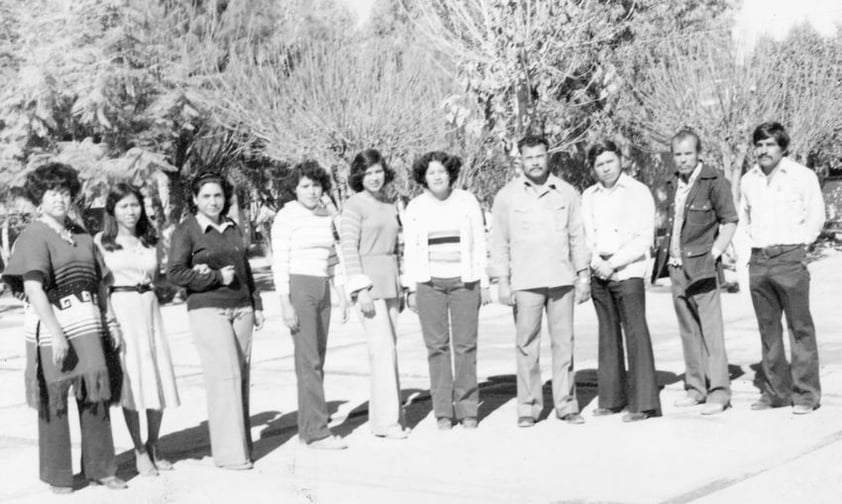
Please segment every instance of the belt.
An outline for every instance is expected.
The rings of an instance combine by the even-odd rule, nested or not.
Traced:
[[[773,245],[765,247],[759,247],[751,249],[752,254],[762,255],[767,258],[772,258],[803,247],[801,244],[789,244],[787,245]]]
[[[111,286],[109,290],[111,292],[136,292],[140,294],[153,290],[153,285],[146,283],[148,284],[139,284],[132,286]]]

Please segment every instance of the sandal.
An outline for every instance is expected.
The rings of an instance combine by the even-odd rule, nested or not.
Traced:
[[[158,471],[169,471],[173,470],[173,464],[169,460],[158,458],[157,450],[156,447],[147,444],[146,449],[152,462]]]
[[[158,472],[149,455],[149,452],[140,452],[135,449],[136,469],[140,476],[148,477],[157,476]]]

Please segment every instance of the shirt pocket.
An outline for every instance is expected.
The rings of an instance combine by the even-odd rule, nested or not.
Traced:
[[[788,192],[782,195],[781,208],[783,211],[783,216],[789,220],[794,218],[801,219],[804,214],[804,207],[800,195],[792,192]]]
[[[711,202],[708,200],[703,202],[695,202],[690,204],[687,208],[686,224],[693,226],[709,226],[713,219],[713,208]]]
[[[568,224],[568,204],[561,202],[552,204],[552,221],[555,231],[566,231]]]
[[[512,226],[513,236],[515,239],[519,238],[525,238],[535,227],[532,223],[532,213],[531,209],[524,206],[525,207],[514,207],[512,214]]]

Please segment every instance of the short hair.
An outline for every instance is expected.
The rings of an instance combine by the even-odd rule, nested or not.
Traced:
[[[619,147],[612,141],[607,139],[603,139],[591,146],[588,150],[587,157],[589,166],[593,169],[596,158],[606,152],[612,152],[616,154],[618,158],[623,158],[622,153]]]
[[[395,179],[395,171],[389,167],[378,150],[372,149],[366,149],[357,154],[352,161],[348,181],[350,188],[356,192],[364,191],[363,182],[367,169],[378,164],[382,167],[384,174],[384,185],[389,183]]]
[[[81,183],[79,180],[77,171],[67,164],[55,162],[50,162],[39,167],[27,174],[24,189],[30,200],[36,206],[40,205],[44,195],[47,191],[61,189],[68,189],[71,195],[71,199],[75,200],[81,188]]]
[[[304,160],[294,166],[291,172],[290,187],[293,193],[302,178],[307,178],[319,184],[325,193],[329,192],[332,186],[330,174],[316,161],[312,160]]]
[[[450,155],[441,151],[431,151],[416,159],[413,163],[412,168],[414,181],[425,188],[428,188],[426,180],[426,175],[430,162],[438,162],[442,164],[448,172],[449,178],[449,185],[452,187],[459,175],[462,163],[461,159],[457,156]]]
[[[220,173],[212,170],[206,170],[198,173],[192,180],[190,185],[191,189],[191,194],[195,197],[197,197],[203,186],[210,183],[215,183],[221,187],[225,200],[221,215],[226,215],[232,203],[233,193],[233,187],[226,177]],[[191,212],[195,214],[198,209],[191,197],[188,202]]]
[[[790,138],[783,125],[777,122],[769,121],[770,122],[765,122],[756,127],[752,136],[752,144],[755,145],[761,140],[770,138],[774,139],[778,146],[786,153],[790,142]]]
[[[136,225],[136,235],[140,240],[144,247],[150,247],[156,245],[158,241],[156,232],[147,215],[144,203],[144,197],[139,189],[127,183],[119,183],[114,186],[106,197],[105,210],[101,243],[104,249],[108,251],[121,250],[122,246],[116,242],[118,231],[118,225],[114,213],[117,203],[129,196],[135,196],[140,206],[140,216]]]
[[[523,147],[534,147],[539,145],[543,145],[547,151],[549,148],[549,143],[545,136],[539,135],[530,134],[521,138],[517,143],[519,153]]]
[[[694,131],[688,128],[680,130],[673,136],[671,140],[670,147],[671,153],[675,143],[681,141],[691,138],[695,139],[696,150],[697,154],[702,152],[702,142],[698,134]]]

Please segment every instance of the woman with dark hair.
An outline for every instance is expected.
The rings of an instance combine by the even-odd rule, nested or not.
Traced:
[[[479,203],[470,192],[453,188],[461,166],[460,158],[441,152],[429,152],[413,163],[413,179],[426,190],[410,202],[406,209],[404,227],[406,277],[409,283],[408,306],[418,312],[428,355],[434,412],[439,430],[450,430],[454,419],[467,429],[476,428],[479,396],[476,369],[476,356],[479,307],[490,302],[486,269],[486,247],[483,217]],[[451,368],[451,337],[453,342],[453,358],[455,366]]]
[[[107,196],[105,207],[104,230],[95,236],[94,241],[98,245],[110,274],[109,282],[110,302],[123,336],[123,350],[122,357],[124,376],[121,403],[126,423],[134,445],[137,471],[141,476],[156,476],[159,470],[172,470],[171,463],[158,457],[157,444],[164,408],[179,406],[179,399],[167,340],[159,304],[153,288],[159,269],[156,233],[146,214],[143,197],[139,190],[128,184],[120,183],[115,186]],[[140,430],[139,412],[144,410],[147,418],[147,442],[143,442]]]
[[[80,226],[68,218],[72,203],[81,187],[75,170],[65,164],[49,163],[27,174],[25,188],[32,202],[38,206],[39,216],[19,235],[3,278],[16,293],[25,293],[28,303],[24,319],[27,355],[25,378],[28,404],[38,410],[40,467],[40,477],[56,493],[71,493],[73,488],[71,441],[68,423],[67,393],[72,389],[76,398],[81,427],[82,469],[87,480],[111,489],[126,489],[126,483],[115,476],[117,470],[109,413],[109,403],[118,392],[112,393],[108,356],[112,355],[106,345],[120,346],[120,334],[117,327],[111,327],[112,342],[107,341],[103,314],[107,309],[101,266],[92,237]],[[107,317],[109,327],[113,325],[113,314]]]
[[[196,176],[191,185],[194,214],[183,220],[173,233],[169,254],[168,277],[171,282],[187,289],[187,307],[191,330],[202,364],[205,381],[211,447],[215,464],[222,468],[234,470],[252,469],[249,407],[249,375],[252,331],[263,326],[262,301],[256,287],[249,264],[242,233],[234,221],[225,216],[232,199],[232,186],[223,176],[210,171]]]
[[[323,372],[331,312],[331,300],[329,282],[334,276],[334,268],[337,263],[336,239],[332,217],[323,202],[323,196],[331,187],[330,176],[314,161],[304,161],[293,168],[290,184],[294,189],[296,199],[285,204],[275,217],[271,232],[273,247],[272,266],[276,290],[280,296],[282,317],[293,339],[298,396],[298,430],[300,440],[311,448],[324,449],[347,449],[345,441],[331,433],[328,427],[328,410],[324,395]],[[348,318],[343,289],[335,285],[339,294],[339,306],[343,323]]]
[[[356,304],[366,336],[371,373],[369,409],[370,430],[377,436],[393,439],[402,439],[407,437],[401,404],[396,351],[396,335],[399,300],[402,294],[398,266],[398,235],[400,226],[395,203],[385,195],[385,186],[394,179],[394,174],[377,150],[369,149],[357,154],[351,164],[349,185],[356,193],[345,202],[340,225],[340,234],[346,279],[346,289]]]

